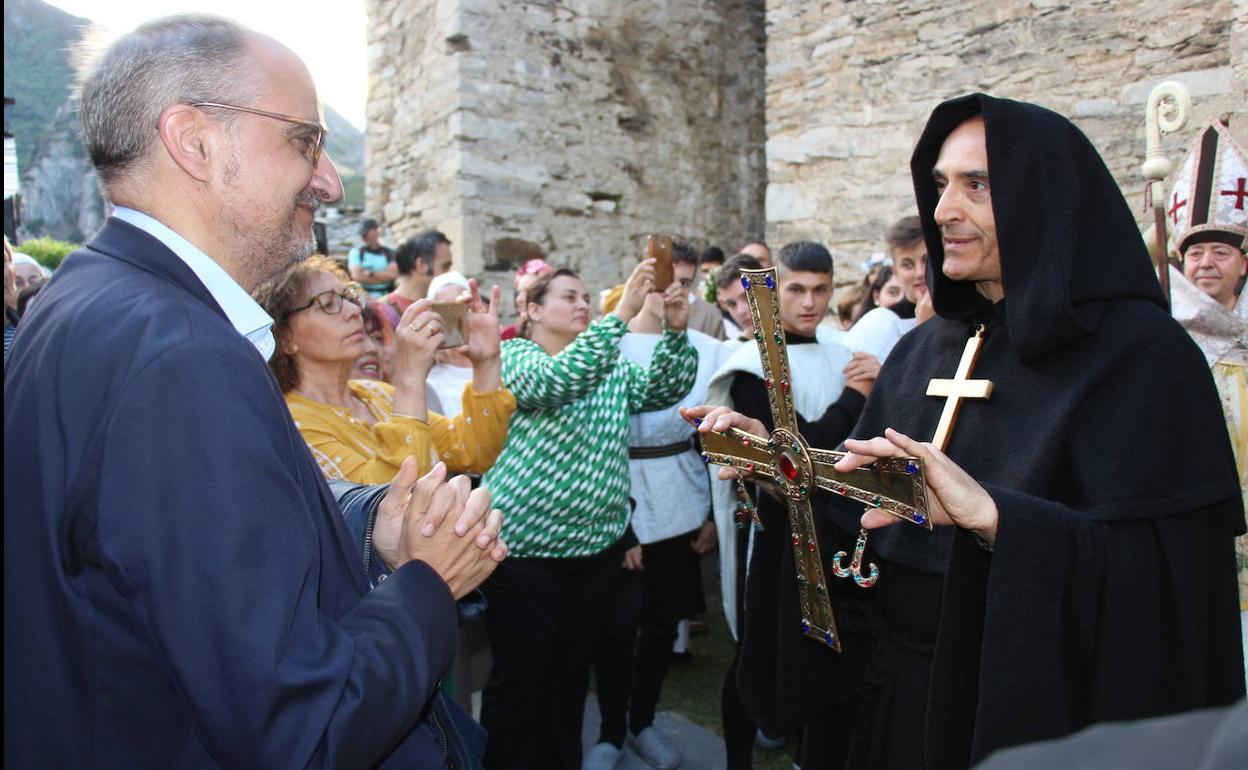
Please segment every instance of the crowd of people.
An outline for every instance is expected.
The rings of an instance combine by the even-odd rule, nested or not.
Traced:
[[[1094,148],[1067,119],[1035,106],[973,94],[935,109],[911,160],[917,209],[879,234],[887,252],[838,303],[832,252],[812,240],[724,249],[674,240],[671,285],[658,286],[655,259],[640,259],[625,282],[596,296],[574,270],[537,258],[515,267],[510,313],[501,291],[459,271],[451,240],[432,227],[390,249],[371,218],[343,263],[310,251],[313,215],[342,194],[307,67],[279,43],[220,18],[189,16],[154,20],[112,44],[83,74],[80,113],[84,140],[115,214],[52,275],[5,242],[5,480],[5,510],[5,766],[297,767],[616,768],[627,746],[658,770],[681,766],[680,746],[654,722],[667,670],[707,602],[700,564],[714,552],[734,658],[718,687],[728,768],[751,768],[754,745],[787,736],[799,768],[963,768],[1016,745],[1067,736],[1095,723],[1232,705],[1245,694],[1239,616],[1248,566],[1233,539],[1244,532],[1248,386],[1247,224],[1242,197],[1205,195],[1174,217],[1174,299],[1164,297],[1129,209]],[[840,473],[895,456],[921,460],[931,531],[833,495],[813,495],[815,538],[800,544],[785,495],[747,470],[706,466],[697,435],[737,428],[769,438],[777,398],[792,398],[798,432],[811,447],[847,449]],[[809,640],[794,546],[820,554],[842,652]],[[1244,152],[1222,125],[1203,135],[1191,189],[1243,189]],[[792,381],[777,381],[759,351],[754,291],[774,291]],[[957,377],[993,381],[990,399],[965,402],[948,441],[928,442],[946,407],[928,386]],[[879,586],[833,578],[832,554],[853,551],[868,535]],[[592,675],[601,718],[593,746],[583,752],[582,728]],[[1059,163],[1034,163],[1039,146],[1064,154]],[[1081,189],[1078,205],[1056,191]]]

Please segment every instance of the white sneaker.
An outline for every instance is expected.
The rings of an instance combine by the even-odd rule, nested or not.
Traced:
[[[642,730],[640,734],[634,736],[630,734],[628,738],[629,744],[646,763],[657,770],[674,770],[681,765],[681,757],[679,752],[668,738],[655,727],[651,726]]]
[[[582,770],[613,770],[617,767],[622,755],[621,749],[608,742],[602,742],[595,745],[585,754],[582,764]]]

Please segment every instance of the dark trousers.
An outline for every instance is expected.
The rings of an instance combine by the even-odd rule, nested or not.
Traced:
[[[620,598],[600,638],[595,664],[598,701],[602,717],[599,740],[621,746],[625,737],[626,713],[628,729],[635,735],[652,725],[680,620],[697,612],[701,589],[698,557],[690,547],[693,532],[642,546],[643,570],[637,571],[623,570]]]
[[[508,558],[482,586],[489,603],[485,619],[493,663],[482,700],[481,723],[490,734],[484,764],[490,770],[578,770],[582,759],[581,732],[590,669],[598,636],[619,590],[623,550],[618,543],[595,556],[567,559]]]
[[[727,770],[749,770],[752,766],[752,755],[757,729],[746,710],[737,687],[737,671],[740,655],[740,643],[738,639],[735,657],[726,674],[721,693],[721,723],[725,740]],[[737,529],[735,543],[738,569],[736,583],[736,614],[739,639],[745,620],[745,582],[748,547],[748,530]]]

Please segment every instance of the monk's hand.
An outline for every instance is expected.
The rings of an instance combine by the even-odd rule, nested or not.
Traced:
[[[891,428],[885,430],[885,436],[866,440],[847,440],[845,444],[850,453],[835,464],[836,471],[846,472],[872,463],[879,458],[915,457],[923,462],[930,509],[928,513],[933,524],[955,525],[974,533],[990,545],[995,542],[999,517],[995,502],[985,489],[946,455],[928,442],[918,442]],[[900,520],[880,509],[870,508],[864,514],[860,522],[864,528],[873,529],[893,524]]]
[[[702,405],[694,407],[681,407],[679,411],[682,417],[695,426],[698,433],[721,432],[736,428],[764,439],[769,438],[769,432],[760,421],[748,417],[725,406]],[[729,467],[719,468],[718,476],[721,480],[748,479],[753,475],[751,471]]]

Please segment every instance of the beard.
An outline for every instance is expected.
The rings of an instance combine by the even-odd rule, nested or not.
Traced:
[[[271,279],[289,267],[310,257],[316,248],[311,226],[302,227],[297,220],[301,207],[309,205],[309,197],[314,204],[320,203],[313,193],[306,191],[299,194],[290,204],[288,209],[278,212],[265,212],[254,203],[246,204],[241,211],[232,206],[222,210],[223,224],[232,234],[237,255],[253,286],[257,286]]]
[[[278,210],[271,203],[259,200],[247,194],[246,183],[234,184],[241,169],[241,160],[236,147],[232,147],[223,178],[224,183],[240,195],[234,196],[218,210],[218,224],[221,229],[231,233],[238,263],[247,276],[249,286],[253,288],[271,279],[290,266],[310,257],[316,248],[311,226],[302,228],[296,219],[303,206],[315,212],[321,202],[316,194],[306,189],[300,192],[289,205]]]

